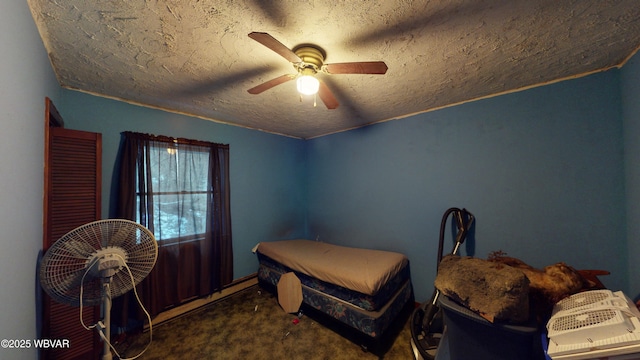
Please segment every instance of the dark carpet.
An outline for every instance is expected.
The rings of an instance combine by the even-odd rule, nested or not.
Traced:
[[[410,342],[410,331],[407,320],[397,336],[382,349],[374,352],[366,351],[357,343],[353,342],[317,322],[311,317],[304,314],[300,317],[284,312],[273,295],[255,285],[216,302],[154,327],[153,332],[153,341],[147,350],[139,359],[320,359],[400,359],[404,360],[413,359]],[[132,357],[140,353],[149,342],[149,334],[147,332],[128,336],[115,347],[123,358]]]

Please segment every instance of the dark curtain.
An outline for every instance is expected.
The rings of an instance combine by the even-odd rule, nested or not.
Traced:
[[[233,263],[230,210],[229,161],[229,146],[206,142],[129,132],[125,132],[121,149],[117,216],[139,222],[151,230],[158,240],[158,259],[154,268],[137,288],[143,304],[152,316],[194,298],[206,296],[221,290],[233,280]],[[131,317],[142,321],[143,315],[132,293],[114,300],[114,308],[122,314],[119,326],[125,326]],[[165,194],[162,202],[158,200],[158,193]],[[198,208],[192,208],[188,204],[197,204]],[[169,218],[167,213],[177,213]],[[177,223],[168,225],[172,220]],[[206,208],[206,215],[202,214]]]

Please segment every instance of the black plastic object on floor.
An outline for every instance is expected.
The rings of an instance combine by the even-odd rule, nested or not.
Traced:
[[[411,318],[411,345],[415,359],[420,360],[435,360],[444,330],[442,311],[438,304],[440,293],[436,288],[430,300],[424,303],[413,311]],[[473,224],[475,217],[465,209],[451,208],[444,212],[441,223],[438,246],[437,260],[436,264],[440,263],[443,257],[443,253],[445,230],[448,218],[452,216],[455,224],[457,233],[455,237],[454,247],[451,254],[457,254],[459,248],[464,242]]]
[[[450,359],[499,360],[532,360],[545,359],[539,328],[534,319],[528,323],[516,325],[492,323],[465,307],[458,304],[446,296],[441,296],[438,303],[443,311],[446,328],[445,336],[447,340]]]

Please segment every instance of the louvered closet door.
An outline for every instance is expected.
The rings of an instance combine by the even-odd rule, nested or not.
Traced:
[[[45,178],[45,229],[43,250],[47,250],[53,243],[69,231],[81,225],[101,219],[101,134],[58,128],[49,128],[48,155]],[[43,359],[97,359],[101,350],[101,344],[95,330],[89,331],[81,326],[79,308],[58,303],[45,295],[43,310],[43,338],[56,339],[68,339],[70,344],[69,349],[42,350]],[[99,306],[83,308],[83,320],[86,325],[94,325],[99,319]]]

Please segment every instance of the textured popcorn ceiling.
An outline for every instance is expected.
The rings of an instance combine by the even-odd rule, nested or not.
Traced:
[[[370,1],[340,0],[315,1],[125,0],[27,0],[61,86],[102,96],[245,127],[301,138],[310,138],[435,109],[467,101],[621,66],[640,47],[640,2],[636,0],[544,0]],[[319,99],[315,108],[312,99],[299,99],[293,80],[258,95],[248,94],[248,89],[280,75],[294,73],[293,66],[283,58],[247,36],[252,31],[267,32],[291,49],[302,43],[314,43],[327,51],[326,63],[384,60],[390,70],[384,75],[318,75],[329,85],[340,104],[336,110],[328,110]]]

